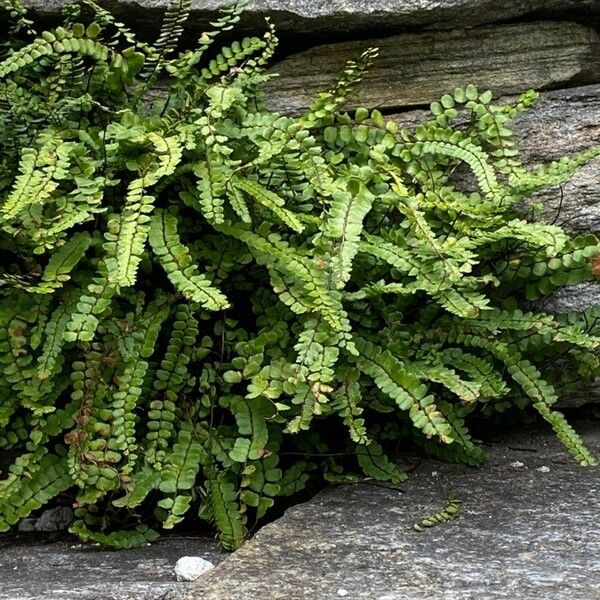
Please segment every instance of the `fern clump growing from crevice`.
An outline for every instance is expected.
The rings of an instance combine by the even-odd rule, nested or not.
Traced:
[[[77,509],[73,533],[116,549],[143,543],[190,517],[212,523],[224,548],[234,550],[280,497],[293,496],[314,480],[342,481],[367,476],[398,484],[406,477],[386,452],[401,439],[411,440],[429,454],[469,465],[482,464],[486,453],[471,438],[465,422],[471,413],[490,415],[514,407],[536,410],[553,428],[569,452],[584,466],[597,462],[554,404],[566,384],[560,370],[578,373],[579,384],[598,375],[596,311],[559,317],[527,311],[527,302],[591,277],[590,262],[600,249],[595,236],[570,237],[557,226],[525,220],[516,207],[539,189],[566,180],[578,167],[600,154],[597,147],[530,172],[520,161],[509,120],[533,104],[536,94],[528,91],[515,104],[493,105],[491,95],[468,85],[434,103],[430,120],[409,132],[376,111],[343,112],[343,106],[377,52],[370,50],[348,63],[331,90],[319,95],[307,113],[292,117],[267,111],[261,89],[277,41],[273,31],[214,50],[216,35],[239,21],[240,6],[226,10],[192,50],[175,51],[189,4],[178,2],[168,13],[156,44],[144,43],[91,0],[67,9],[63,26],[39,34],[16,0],[9,0],[10,38],[0,49],[0,343],[0,452],[15,457],[0,479],[0,532],[62,494],[72,494]],[[465,193],[454,183],[453,173],[461,164],[470,170],[479,191]]]

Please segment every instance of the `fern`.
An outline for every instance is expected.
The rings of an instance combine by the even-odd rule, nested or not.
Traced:
[[[219,540],[222,546],[226,550],[235,550],[240,546],[246,535],[246,531],[245,520],[240,510],[237,494],[233,483],[229,481],[221,474],[213,478],[209,478],[207,486],[210,500],[212,504],[212,511],[214,515],[214,521],[219,531]]]
[[[360,466],[365,475],[370,476],[381,481],[389,481],[392,483],[397,484],[406,480],[407,476],[394,465],[388,458],[380,445],[375,442],[363,445],[357,445],[355,449],[356,455]]]
[[[233,181],[234,187],[246,193],[269,210],[290,228],[299,233],[303,231],[304,227],[296,215],[284,208],[284,201],[275,194],[257,183],[238,178]]]
[[[198,272],[193,264],[189,251],[181,242],[177,233],[177,221],[176,217],[163,212],[154,217],[150,226],[150,241],[153,250],[174,286],[189,300],[200,304],[210,310],[220,310],[229,307],[226,297],[217,289],[213,287],[206,277]]]
[[[330,484],[374,478],[398,485],[406,476],[394,461],[394,450],[413,441],[427,455],[471,466],[483,464],[485,453],[468,432],[471,416],[488,418],[500,412],[533,411],[548,422],[569,453],[584,466],[597,461],[562,414],[553,409],[563,392],[598,377],[598,310],[557,317],[532,308],[530,301],[598,275],[599,240],[592,234],[572,238],[558,226],[526,220],[519,203],[539,189],[562,181],[600,153],[597,147],[531,171],[522,163],[510,121],[534,102],[537,94],[528,91],[512,104],[494,104],[491,93],[467,84],[433,103],[429,120],[410,131],[366,107],[347,114],[342,109],[378,52],[372,48],[347,63],[338,79],[301,116],[282,115],[266,110],[261,85],[272,76],[266,69],[278,43],[274,30],[218,48],[214,42],[240,19],[242,4],[223,10],[193,48],[179,51],[190,2],[173,0],[155,43],[145,42],[92,0],[66,11],[63,25],[38,34],[19,0],[0,2],[8,18],[9,38],[0,44],[0,237],[0,449],[12,455],[0,478],[0,531],[63,497],[77,505],[73,534],[115,549],[145,544],[189,518],[210,522],[224,549],[237,549],[279,499]],[[457,516],[459,505],[456,501],[418,525],[420,529]],[[452,174],[466,166],[477,189],[466,192]]]
[[[452,495],[449,495],[447,506],[442,510],[422,520],[414,525],[413,528],[417,531],[422,531],[426,528],[433,527],[443,522],[453,520],[459,516],[463,503]]]

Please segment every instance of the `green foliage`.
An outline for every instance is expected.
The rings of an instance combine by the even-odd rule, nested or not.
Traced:
[[[555,225],[525,221],[517,206],[541,187],[565,180],[579,166],[600,154],[597,148],[531,172],[521,164],[509,120],[533,103],[536,94],[527,91],[515,104],[492,105],[491,94],[469,85],[433,103],[431,120],[408,132],[376,111],[341,112],[343,106],[376,53],[372,49],[348,63],[332,89],[319,95],[306,113],[295,118],[270,112],[263,107],[261,87],[277,41],[270,26],[262,38],[247,38],[204,56],[221,30],[229,30],[240,17],[240,6],[225,10],[192,50],[176,50],[190,2],[176,2],[168,12],[156,44],[145,43],[91,0],[67,9],[64,26],[37,35],[18,0],[5,1],[11,40],[0,45],[0,299],[0,451],[11,458],[0,479],[0,531],[62,495],[76,502],[75,534],[113,548],[144,544],[194,514],[215,527],[224,549],[236,549],[278,499],[298,493],[313,481],[357,481],[367,476],[396,484],[406,479],[391,453],[407,435],[428,454],[470,465],[481,465],[486,455],[469,434],[468,415],[534,408],[549,422],[569,452],[583,465],[596,462],[562,414],[552,408],[573,372],[579,384],[599,374],[597,314],[555,316],[530,311],[527,302],[591,277],[589,262],[600,250],[594,235],[571,238]],[[470,170],[477,192],[461,191],[453,175],[457,168]],[[420,527],[457,515],[456,501]]]
[[[449,495],[446,507],[442,510],[425,518],[412,526],[415,530],[420,532],[427,528],[433,527],[441,523],[455,519],[459,516],[462,506],[462,502],[452,495]]]

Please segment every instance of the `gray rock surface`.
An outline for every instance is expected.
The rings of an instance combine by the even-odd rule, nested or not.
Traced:
[[[535,22],[437,32],[412,33],[377,39],[346,42],[317,46],[283,60],[271,69],[281,76],[267,84],[267,102],[270,108],[284,112],[296,112],[307,108],[318,92],[328,89],[339,74],[346,60],[357,56],[368,47],[379,47],[379,55],[366,74],[358,92],[349,103],[349,107],[366,106],[388,110],[400,107],[428,104],[450,89],[471,83],[483,88],[489,88],[497,94],[514,94],[529,88],[542,90],[600,81],[600,38],[593,28],[569,22]]]
[[[59,506],[43,511],[34,526],[36,531],[41,532],[53,532],[66,530],[73,520],[74,514],[72,509],[67,506]]]
[[[199,556],[216,564],[227,556],[219,551],[215,542],[206,538],[187,536],[168,536],[147,547],[116,552],[104,550],[91,544],[81,544],[71,537],[28,534],[2,534],[0,538],[0,600],[159,600],[177,592],[183,592],[190,583],[177,583],[174,569],[178,559],[185,554]]]
[[[600,597],[600,570],[597,563],[600,550],[600,481],[598,468],[581,468],[567,456],[549,431],[529,435],[515,434],[490,447],[490,462],[479,470],[424,460],[399,489],[364,484],[327,489],[308,503],[289,509],[281,519],[263,528],[253,539],[180,597],[184,600],[271,600],[334,599],[340,596],[358,600],[506,600],[593,600]],[[418,533],[411,528],[415,522],[443,508],[451,491],[463,501],[462,514],[455,520]],[[597,421],[577,426],[591,447],[600,451],[600,425]]]
[[[600,283],[596,282],[587,282],[576,285],[570,286],[562,288],[552,295],[544,305],[545,310],[552,313],[562,313],[581,310],[600,305]]]
[[[491,432],[485,444],[491,456],[488,464],[479,470],[427,460],[415,464],[415,457],[407,456],[400,461],[408,468],[415,467],[405,485],[394,487],[368,482],[325,490],[309,502],[289,509],[282,518],[265,527],[237,553],[227,556],[217,551],[215,543],[205,538],[170,536],[144,548],[115,553],[58,536],[11,534],[0,535],[0,600],[306,600],[344,597],[360,600],[467,600],[492,599],[595,600],[600,592],[600,571],[596,560],[600,549],[600,530],[596,524],[600,505],[600,470],[581,468],[569,458],[548,428],[497,435]],[[218,566],[196,583],[175,583],[174,567],[177,559],[186,554],[201,556]],[[418,534],[412,529],[413,523],[443,508],[450,491],[464,501],[460,518]],[[592,419],[574,424],[593,451],[600,452],[600,421]]]
[[[256,29],[264,27],[263,18],[270,16],[281,32],[308,33],[312,35],[396,32],[400,29],[421,26],[446,29],[508,20],[531,15],[546,17],[566,17],[586,22],[600,18],[600,8],[596,0],[372,0],[368,2],[360,0],[250,0],[243,21],[245,28]],[[133,25],[140,25],[140,20],[156,27],[158,13],[163,11],[169,4],[169,0],[103,0],[101,4],[128,16]],[[193,21],[204,24],[222,7],[230,4],[230,0],[192,0]],[[25,0],[25,4],[33,7],[42,14],[56,14],[68,0]]]
[[[557,159],[562,156],[582,151],[600,143],[600,84],[545,93],[532,110],[523,112],[514,122],[515,129],[519,131],[519,145],[524,156],[532,165]],[[592,232],[600,235],[600,159],[596,159],[585,166],[566,183],[541,192],[533,199],[544,205],[543,217],[574,233]]]

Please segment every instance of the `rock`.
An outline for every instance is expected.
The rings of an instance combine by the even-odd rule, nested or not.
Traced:
[[[264,17],[270,16],[281,33],[324,35],[358,34],[391,32],[421,26],[444,29],[484,24],[527,16],[579,19],[583,22],[599,19],[600,11],[596,0],[373,0],[369,2],[359,2],[351,0],[251,0],[246,9],[242,24],[246,30],[259,30],[264,28]],[[107,0],[101,3],[117,13],[123,13],[131,24],[156,29],[159,17],[169,4],[169,0]],[[220,8],[231,4],[230,0],[192,0],[192,25],[206,26]],[[26,5],[34,8],[41,14],[56,14],[71,0],[25,0]]]
[[[74,514],[72,509],[67,506],[57,506],[43,511],[39,517],[29,517],[21,520],[18,525],[18,532],[52,532],[65,531],[73,520]]]
[[[535,22],[439,32],[412,33],[378,39],[347,42],[318,46],[285,59],[271,69],[281,75],[267,84],[267,103],[270,108],[284,112],[298,112],[309,106],[316,94],[329,88],[349,58],[355,57],[369,47],[379,47],[379,55],[365,76],[356,97],[349,102],[348,107],[363,105],[388,111],[394,108],[427,104],[457,86],[472,83],[483,89],[489,88],[497,94],[519,93],[527,88],[548,89],[579,83],[593,83],[600,80],[599,35],[590,27],[568,22]]]
[[[524,467],[524,463],[520,461],[515,461],[511,463],[510,464],[510,465],[512,468],[519,469]]]
[[[175,573],[178,581],[196,581],[200,576],[214,568],[214,563],[197,556],[184,556],[177,561],[175,568]]]
[[[523,113],[516,118],[513,125],[518,134],[519,146],[529,164],[535,165],[557,159],[565,155],[573,154],[600,144],[600,84],[544,93],[532,109]],[[575,234],[591,232],[600,235],[600,159],[596,159],[581,169],[567,182],[561,186],[554,186],[535,195],[533,201],[542,203],[544,207],[541,216]]]
[[[32,517],[28,517],[23,519],[18,523],[17,528],[19,532],[35,532],[35,526],[37,519]]]
[[[58,506],[44,511],[37,520],[34,526],[36,531],[41,532],[54,532],[66,530],[73,520],[74,515],[72,509],[67,506]]]
[[[594,306],[600,306],[600,283],[594,282],[587,282],[576,285],[568,286],[560,289],[549,297],[543,305],[544,311],[552,313],[561,313],[577,311],[582,311]]]
[[[253,539],[183,594],[180,600],[249,600],[259,598],[282,600],[306,598],[331,599],[342,586],[353,600],[464,600],[482,598],[489,600],[528,600],[532,598],[590,600],[600,592],[600,571],[597,567],[600,550],[600,532],[597,522],[600,506],[599,468],[584,468],[568,457],[549,428],[537,433],[512,432],[490,446],[490,461],[479,470],[424,460],[401,488],[375,485],[339,486],[327,489],[308,502],[288,509],[282,518],[262,528]],[[421,515],[433,514],[446,506],[448,493],[452,492],[463,502],[460,517],[417,534],[411,528]],[[600,422],[574,423],[592,450],[600,451]],[[530,463],[551,465],[551,472],[511,468],[509,463],[517,461]],[[437,470],[441,476],[432,481],[430,471]]]

